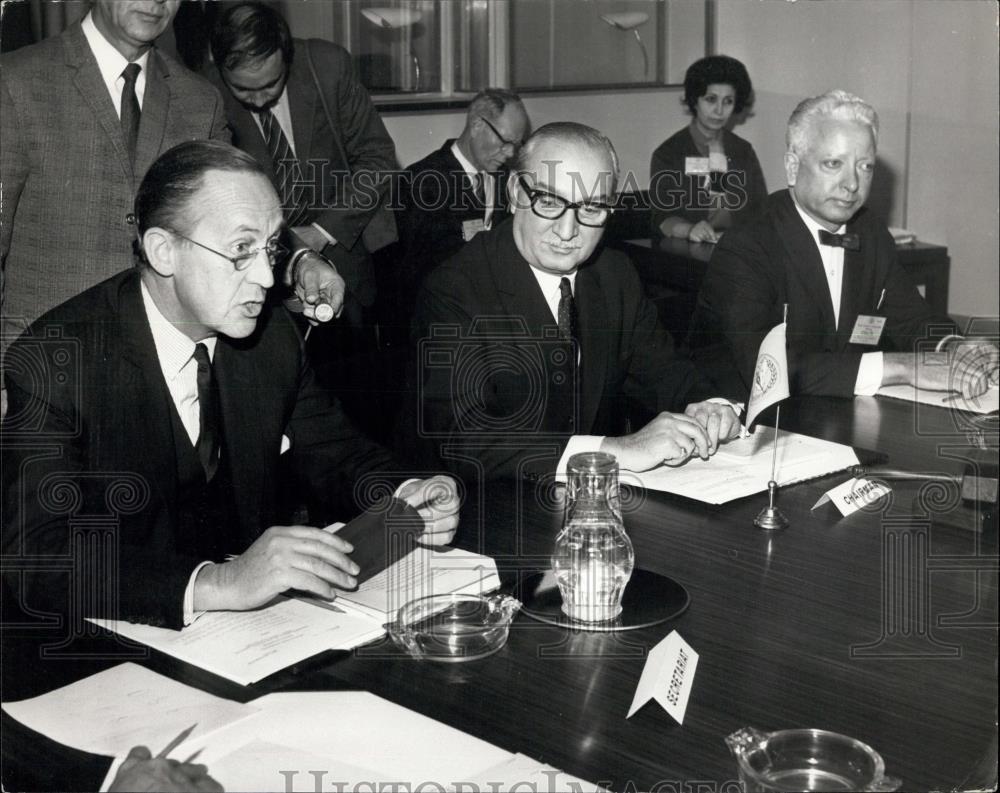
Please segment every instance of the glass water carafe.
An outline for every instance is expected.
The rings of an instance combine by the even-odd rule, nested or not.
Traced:
[[[574,620],[588,623],[611,620],[621,613],[621,598],[634,568],[634,552],[632,544],[624,529],[620,507],[618,465],[615,456],[600,452],[573,454],[568,463],[566,497],[563,526],[556,539],[552,560],[553,571],[563,600],[562,611]]]

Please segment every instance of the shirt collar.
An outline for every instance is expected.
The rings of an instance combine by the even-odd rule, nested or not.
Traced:
[[[103,79],[107,85],[112,86],[120,78],[125,67],[130,63],[104,36],[97,28],[92,18],[92,12],[88,12],[82,23],[82,30],[94,55]],[[140,66],[144,75],[146,70],[151,48],[149,48],[134,62]]]
[[[478,171],[472,163],[465,156],[461,151],[456,140],[451,147],[452,152],[467,174],[471,177],[475,177],[478,173]]]
[[[145,310],[156,349],[159,362],[165,378],[170,381],[175,379],[192,358],[196,344],[163,316],[153,299],[145,283],[140,281],[141,292]],[[217,337],[213,336],[200,341],[207,347],[209,360],[213,360]]]
[[[560,296],[560,286],[561,280],[564,276],[569,279],[573,293],[575,294],[575,281],[578,271],[564,275],[555,274],[543,271],[529,264],[530,269],[547,300],[551,303],[551,298],[555,297],[557,303]]]
[[[819,245],[819,239],[818,232],[826,229],[807,213],[803,210],[795,198],[794,193],[789,189],[794,205],[799,215],[803,222],[809,230],[814,241]],[[832,233],[840,234],[844,232],[847,224],[843,224]]]

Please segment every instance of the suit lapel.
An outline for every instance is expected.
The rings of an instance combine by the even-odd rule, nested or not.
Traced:
[[[578,272],[575,291],[581,351],[580,391],[581,395],[581,422],[579,432],[584,432],[593,425],[603,392],[606,370],[611,351],[611,329],[600,283],[592,268],[585,265]]]
[[[493,278],[506,316],[523,318],[532,337],[537,339],[542,337],[544,327],[554,327],[556,322],[529,265],[523,258],[517,248],[512,235],[512,223],[499,233],[499,242],[490,263]]]
[[[787,298],[789,302],[789,315],[801,314],[802,306],[796,311],[795,301],[799,290],[809,297],[803,303],[820,307],[820,325],[824,332],[832,334],[835,330],[833,307],[826,275],[816,242],[798,214],[790,194],[786,192],[780,204],[779,227],[787,231],[780,236],[789,260],[794,264],[789,270],[789,278],[796,280],[796,289],[790,289]]]
[[[146,83],[140,117],[140,124],[136,147],[135,168],[135,182],[138,183],[160,153],[170,108],[169,68],[154,48],[150,52],[147,62]]]
[[[93,54],[84,34],[80,23],[76,23],[68,29],[64,35],[67,65],[76,69],[74,84],[93,111],[95,116],[111,142],[118,157],[119,163],[128,179],[132,181],[132,167],[126,148],[120,121]]]
[[[222,453],[229,464],[232,480],[232,490],[240,526],[255,530],[261,527],[262,497],[268,483],[263,482],[267,460],[263,434],[251,430],[260,425],[259,406],[253,395],[259,392],[261,383],[267,382],[267,376],[259,370],[255,356],[239,349],[227,337],[219,336],[213,366],[218,385],[222,419]],[[262,332],[259,322],[257,333]]]
[[[293,133],[296,158],[304,165],[312,155],[312,146],[317,100],[317,87],[313,83],[311,74],[302,63],[301,58],[293,62],[286,88]],[[300,54],[305,58],[305,53]],[[335,129],[331,134],[336,134]]]
[[[120,385],[114,398],[120,406],[122,421],[118,436],[130,443],[136,438],[143,438],[142,449],[126,448],[118,459],[133,460],[136,469],[144,472],[152,486],[162,493],[173,525],[177,507],[177,484],[174,439],[170,414],[172,406],[141,297],[139,273],[134,270],[122,283],[118,308],[119,326],[121,330]]]
[[[866,241],[851,221],[845,232],[858,234],[862,247],[859,251],[845,250],[839,325],[837,335],[837,350],[844,350],[849,344],[857,316],[861,313],[875,314],[875,305],[866,305],[866,300],[874,293],[873,280],[875,273],[874,268],[865,268],[864,261],[867,254],[864,248]]]

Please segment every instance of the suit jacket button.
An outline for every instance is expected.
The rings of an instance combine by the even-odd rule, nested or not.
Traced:
[[[128,225],[136,225],[137,221],[136,215],[133,213],[129,213],[125,216],[125,220]]]

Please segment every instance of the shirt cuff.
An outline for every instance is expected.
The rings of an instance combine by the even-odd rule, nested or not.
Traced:
[[[570,438],[562,456],[559,461],[557,468],[557,481],[565,481],[568,461],[572,455],[577,453],[598,451],[603,441],[606,436],[576,435]]]
[[[877,393],[882,384],[883,372],[883,352],[871,352],[862,354],[854,389],[854,395],[859,396],[871,396]]]
[[[205,567],[214,563],[210,561],[204,561],[195,568],[190,577],[184,593],[183,606],[183,626],[187,627],[206,612],[204,611],[195,611],[193,605],[194,591],[195,581],[200,571]]]
[[[337,245],[337,240],[329,232],[317,223],[313,221],[312,227],[322,234],[327,240],[329,245]]]

